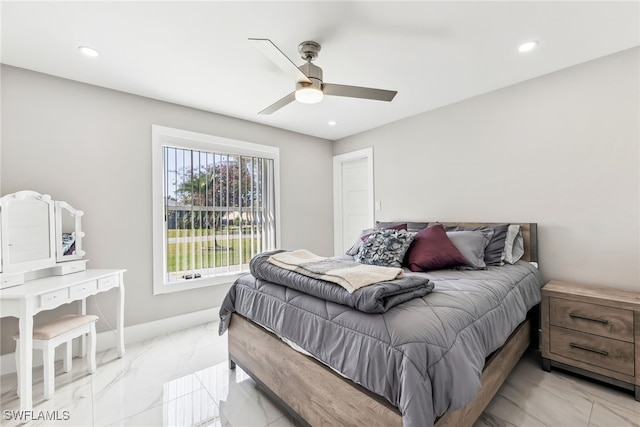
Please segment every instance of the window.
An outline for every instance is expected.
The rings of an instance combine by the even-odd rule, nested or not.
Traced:
[[[255,254],[276,248],[278,241],[279,148],[271,147],[153,125],[152,129],[153,217],[154,294],[232,282],[239,275],[248,271],[249,261]]]

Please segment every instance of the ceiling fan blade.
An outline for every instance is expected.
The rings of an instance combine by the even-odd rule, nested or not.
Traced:
[[[387,102],[392,101],[397,93],[397,91],[393,91],[371,88],[352,86],[335,84],[323,83],[322,86],[323,93],[326,95],[348,97],[368,99],[372,100],[387,101]]]
[[[259,114],[267,115],[275,112],[295,100],[295,92],[291,92],[291,93],[287,95],[268,107],[258,113]]]
[[[269,39],[263,39],[249,38],[248,40],[267,57],[287,74],[297,82],[303,82],[312,83],[305,74],[301,72],[295,64]]]

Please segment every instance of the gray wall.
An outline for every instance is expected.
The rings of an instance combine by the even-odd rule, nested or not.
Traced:
[[[90,268],[127,268],[126,281],[125,326],[132,325],[219,306],[228,288],[227,285],[154,296],[152,289],[151,125],[155,124],[234,139],[280,147],[281,181],[281,230],[282,246],[288,248],[304,247],[323,255],[332,255],[332,145],[329,141],[261,125],[8,66],[2,66],[2,135],[1,194],[27,189],[49,194],[56,200],[63,200],[84,211],[83,226],[86,236],[83,242]],[[115,295],[103,294],[88,302],[88,311],[96,312],[95,302],[111,324],[115,324],[114,312]],[[1,353],[13,352],[13,347],[9,335],[17,330],[17,320],[8,317],[0,323],[2,338]],[[73,309],[67,306],[52,313],[42,313],[36,321]]]
[[[580,282],[640,291],[640,219],[639,156],[640,128],[639,49],[635,48],[419,115],[334,142],[334,155],[370,146],[374,146],[375,198],[381,202],[382,210],[375,213],[378,220],[412,220],[509,221],[538,222],[540,264],[545,278]]]
[[[578,281],[625,289],[640,288],[640,149],[640,87],[638,82],[640,49],[636,48],[490,93],[334,142],[333,155],[374,146],[376,198],[383,206],[376,214],[378,220],[413,219],[500,221],[529,221],[539,223],[540,265],[546,278]],[[152,296],[150,127],[155,124],[281,147],[282,213],[282,247],[305,247],[321,254],[332,254],[331,144],[327,141],[192,109],[2,65],[0,193],[4,194],[24,189],[39,190],[85,211],[86,249],[92,268],[125,267],[127,292],[124,324],[131,325],[218,306],[228,286],[194,290],[159,296]],[[89,310],[96,312],[96,303],[112,325],[114,296],[106,293],[88,302]],[[7,334],[18,329],[16,320],[1,319],[2,353],[14,351]],[[61,307],[55,314],[71,311],[71,307]]]

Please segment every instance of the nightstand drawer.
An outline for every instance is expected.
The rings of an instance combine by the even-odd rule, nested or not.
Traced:
[[[594,304],[574,301],[560,298],[550,298],[550,324],[605,337],[607,337],[632,343],[634,341],[633,330],[633,311]]]
[[[632,376],[634,375],[634,344],[567,329],[554,326],[550,326],[550,352],[555,354],[617,372]]]

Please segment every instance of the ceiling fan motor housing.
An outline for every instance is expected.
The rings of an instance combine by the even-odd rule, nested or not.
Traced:
[[[296,84],[295,99],[300,102],[310,104],[317,103],[321,101],[323,97],[322,80],[323,76],[322,69],[311,62],[311,58],[309,56],[306,63],[297,68],[307,77],[308,81],[298,81]]]
[[[321,86],[323,81],[323,73],[321,68],[315,65],[310,62],[308,62],[298,67],[301,72],[307,76],[311,83],[305,82],[297,82],[296,88],[311,87],[321,90]]]

